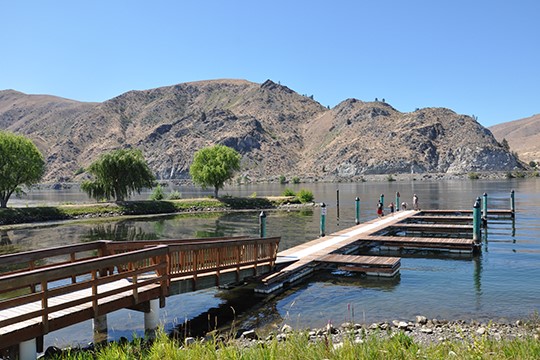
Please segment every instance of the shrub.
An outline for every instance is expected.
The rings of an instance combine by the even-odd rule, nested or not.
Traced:
[[[394,178],[393,177],[390,173],[387,177],[387,181],[392,182],[397,180]]]
[[[476,180],[479,179],[479,174],[475,172],[472,172],[468,173],[468,178],[472,180]]]
[[[169,194],[169,200],[178,200],[182,198],[182,194],[179,191],[175,190]]]
[[[282,192],[282,196],[296,196],[296,194],[293,190],[289,188],[284,188],[286,189]]]
[[[150,200],[157,201],[162,200],[165,198],[165,194],[163,189],[161,185],[158,184],[153,190],[150,196]]]
[[[526,176],[525,172],[517,171],[515,173],[515,177],[518,178],[525,178]]]
[[[83,167],[79,167],[74,173],[75,176],[79,175],[85,172],[85,169]]]
[[[295,184],[299,184],[300,182],[300,178],[296,176],[295,175],[292,179],[292,183]]]
[[[514,176],[511,172],[507,172],[505,175],[505,176],[507,179],[511,179],[515,177]]]
[[[279,183],[281,184],[285,184],[286,182],[286,177],[284,175],[280,175],[279,178]]]
[[[250,198],[256,198],[257,196],[257,192],[253,192],[250,196]]]
[[[311,202],[314,200],[314,196],[312,192],[306,189],[301,189],[297,194],[297,198],[299,199],[301,203],[306,203]]]

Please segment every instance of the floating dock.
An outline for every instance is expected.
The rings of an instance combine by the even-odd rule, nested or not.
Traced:
[[[370,276],[380,276],[391,277],[398,275],[401,261],[400,257],[370,256],[351,255],[349,254],[362,246],[377,246],[381,251],[396,250],[436,251],[446,253],[468,254],[472,255],[480,250],[479,231],[475,234],[474,210],[407,210],[401,211],[313,240],[278,253],[276,263],[276,271],[262,278],[262,282],[255,289],[255,293],[268,294],[287,287],[317,270],[332,266],[342,270],[363,273]],[[488,210],[486,218],[499,218],[514,219],[514,210]]]

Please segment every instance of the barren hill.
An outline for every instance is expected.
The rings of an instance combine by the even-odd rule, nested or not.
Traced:
[[[353,179],[364,174],[425,172],[464,173],[472,171],[510,170],[521,167],[512,154],[502,148],[489,131],[468,116],[459,115],[448,109],[428,108],[403,114],[384,102],[364,102],[354,99],[346,100],[330,110],[312,99],[269,80],[261,84],[240,80],[214,80],[186,83],[142,91],[131,91],[101,103],[85,103],[44,95],[28,95],[10,90],[0,91],[0,128],[24,134],[34,140],[47,159],[48,167],[46,181],[70,181],[80,179],[74,175],[79,168],[87,166],[102,152],[121,147],[138,147],[142,150],[159,179],[186,179],[194,152],[202,147],[218,143],[233,147],[243,155],[241,176],[255,180],[283,175],[329,179],[338,178]]]
[[[540,114],[537,114],[530,117],[518,120],[508,122],[496,125],[489,128],[498,141],[502,142],[505,138],[510,146],[510,150],[518,153],[520,159],[528,163],[531,161],[540,162]]]

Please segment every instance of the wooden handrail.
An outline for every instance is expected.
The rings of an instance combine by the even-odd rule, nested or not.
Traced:
[[[21,273],[0,275],[0,291],[12,288],[18,288],[32,284],[39,283],[44,279],[48,281],[69,278],[74,274],[78,275],[86,273],[90,273],[93,269],[112,268],[118,265],[141,260],[149,257],[158,256],[165,256],[169,248],[165,245],[157,245],[157,246],[120,254],[110,255],[99,258],[79,261],[75,263],[56,265],[42,269],[36,269]]]
[[[43,332],[47,334],[48,315],[53,312],[60,311],[84,303],[92,302],[94,310],[96,313],[99,299],[131,290],[136,297],[138,293],[138,288],[142,286],[159,283],[161,287],[168,282],[166,256],[168,249],[165,245],[153,247],[124,254],[112,255],[98,259],[88,260],[66,266],[59,266],[46,269],[36,269],[23,274],[13,274],[0,277],[0,287],[11,286],[19,282],[23,284],[35,283],[38,276],[41,287],[37,294],[23,295],[12,299],[0,300],[0,309],[9,308],[41,301],[41,309],[20,315],[16,317],[0,321],[0,327],[6,326],[37,317],[42,317]],[[49,278],[56,279],[63,277],[58,272],[66,274],[63,278],[68,278],[71,271],[92,274],[91,278],[75,284],[68,284],[53,288],[49,288]],[[111,274],[104,277],[98,276],[99,269],[117,264],[140,264],[142,260],[151,260],[156,263],[135,267],[130,272],[123,274]],[[84,299],[77,299],[52,306],[48,303],[50,299],[60,295],[64,295],[72,292],[92,288],[92,295]],[[128,277],[133,280],[128,285],[99,293],[97,286],[117,281]],[[137,275],[150,273],[149,272],[159,273],[163,274],[141,281],[136,281]]]
[[[0,274],[0,293],[9,295],[0,300],[0,311],[17,307],[25,310],[10,312],[0,320],[0,328],[31,320],[39,319],[41,335],[71,323],[68,318],[59,320],[58,316],[78,306],[78,316],[89,318],[98,316],[116,307],[135,306],[141,302],[157,298],[163,300],[168,294],[171,280],[192,279],[195,289],[197,276],[216,276],[216,284],[220,283],[219,276],[226,271],[236,270],[252,268],[255,275],[259,265],[274,265],[280,238],[262,238],[231,237],[224,238],[120,242],[100,241],[7,255],[0,257],[0,261],[6,260],[9,265],[28,262],[29,266],[26,270]],[[37,266],[34,262],[51,257],[67,256],[64,262]],[[0,336],[1,342],[8,341],[12,344],[21,339],[13,333],[6,337]],[[80,252],[98,251],[92,254],[80,259]],[[25,293],[16,290],[29,287],[32,291]],[[76,296],[71,294],[84,290]],[[28,331],[33,334],[34,329]]]

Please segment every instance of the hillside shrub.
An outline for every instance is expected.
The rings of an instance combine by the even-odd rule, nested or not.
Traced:
[[[396,181],[396,180],[390,173],[387,177],[387,181],[390,182]]]
[[[479,179],[479,174],[475,172],[472,172],[468,173],[468,178],[471,180],[475,180]]]
[[[300,178],[298,176],[294,176],[292,179],[292,183],[295,184],[299,184],[300,182]]]
[[[279,178],[279,183],[281,184],[285,184],[286,182],[286,177],[284,175],[280,175]]]
[[[312,192],[306,189],[301,189],[296,195],[298,199],[299,199],[301,203],[306,203],[313,202],[314,198],[314,196]]]

